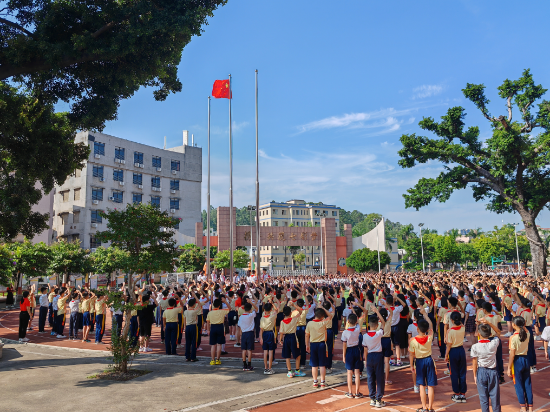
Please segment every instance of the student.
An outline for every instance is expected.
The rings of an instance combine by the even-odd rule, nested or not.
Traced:
[[[274,352],[276,349],[276,344],[274,332],[275,324],[278,311],[278,307],[274,307],[272,303],[268,301],[263,306],[264,311],[260,321],[260,328],[261,332],[260,337],[260,343],[262,347],[264,355],[264,375],[271,375],[275,373],[272,368],[274,356]]]
[[[160,319],[164,319],[163,316],[164,311],[168,308],[169,304],[168,293],[169,295],[170,290],[167,286],[163,291],[162,290],[161,297],[158,301],[158,303],[157,312],[160,313],[159,320],[157,320],[157,323],[160,323],[161,327],[161,344],[165,344],[165,333],[164,324],[167,323],[163,320],[159,322]]]
[[[315,318],[306,325],[306,349],[310,354],[310,365],[312,368],[313,388],[326,387],[325,378],[326,374],[327,350],[327,346],[326,342],[327,336],[327,328],[331,328],[333,314],[322,307],[320,307],[315,310]],[[318,378],[318,372],[320,368],[321,381],[319,385]]]
[[[230,309],[228,314],[227,319],[229,330],[230,335],[229,340],[236,340],[237,328],[238,316],[235,304],[236,300],[234,291],[228,291],[229,303],[229,307]]]
[[[305,331],[307,323],[307,319],[306,319],[308,312],[308,308],[303,299],[299,298],[296,303],[299,308],[302,308],[296,329],[296,337],[298,342],[298,346],[300,353],[300,370],[305,368],[307,355],[305,341]],[[293,314],[294,315],[296,311],[294,311]]]
[[[512,325],[515,333],[510,337],[509,346],[510,351],[507,375],[514,378],[514,385],[519,403],[521,412],[533,412],[533,398],[531,378],[529,359],[527,355],[528,351],[529,341],[531,338],[525,327],[525,319],[520,316],[515,316],[512,320]]]
[[[283,311],[284,319],[282,320],[280,325],[279,344],[282,345],[282,357],[285,359],[287,368],[287,377],[292,378],[296,376],[301,377],[306,376],[305,372],[300,371],[300,361],[301,355],[298,346],[296,335],[296,328],[302,312],[302,308],[297,306],[295,302],[290,301],[288,306],[284,306]],[[293,356],[295,360],[295,372],[292,372],[291,363],[291,359]],[[291,306],[297,310],[293,313]]]
[[[46,333],[44,329],[45,327],[46,319],[48,316],[49,307],[49,303],[48,288],[42,286],[41,291],[42,295],[40,295],[39,304],[40,304],[39,315],[39,328],[38,333],[43,334],[41,333]]]
[[[531,370],[529,371],[534,374],[537,370],[536,367],[537,363],[536,354],[534,345],[533,322],[533,314],[530,306],[531,304],[528,299],[519,297],[516,293],[514,296],[520,307],[514,314],[516,316],[520,316],[524,318],[525,322],[525,327],[530,337],[528,341],[528,357]]]
[[[90,311],[90,306],[92,302],[92,297],[95,297],[95,294],[92,292],[90,292],[90,296],[86,290],[82,294],[83,303],[82,301],[83,319],[83,336],[82,343],[90,343],[90,340],[88,338],[90,330],[90,327],[92,323],[92,319]]]
[[[28,300],[29,291],[23,291],[21,300],[20,301],[19,329],[19,342],[27,342],[30,340],[26,336],[27,329],[29,321],[32,317],[32,312],[29,299]]]
[[[548,360],[550,359],[550,349],[549,345],[550,337],[550,324],[543,329],[543,330],[541,334],[541,338],[543,341],[543,345],[545,353],[545,359]],[[550,310],[548,313],[550,314]]]
[[[65,338],[64,334],[64,329],[66,316],[65,311],[65,304],[68,299],[70,295],[68,289],[63,287],[60,291],[60,295],[56,302],[57,306],[57,315],[55,323],[57,328],[57,338],[60,339]]]
[[[55,329],[54,318],[55,318],[53,308],[53,300],[57,293],[56,294],[55,288],[51,289],[50,288],[50,293],[48,293],[48,319],[49,325],[52,329],[51,335],[55,335],[53,329]]]
[[[130,336],[130,342],[133,349],[137,345],[139,341],[139,325],[137,313],[138,313],[137,309],[135,309],[130,312],[130,328],[129,332]],[[130,296],[126,296],[126,303],[130,302]],[[136,297],[136,301],[138,299],[137,295]],[[86,319],[86,316],[84,316],[84,319]]]
[[[449,311],[448,306],[448,302],[447,298],[443,296],[440,301],[441,306],[437,315],[438,324],[437,327],[438,337],[438,344],[440,351],[439,359],[444,359],[444,355],[446,352],[446,346],[444,341],[445,333],[445,323],[444,323],[446,316]]]
[[[473,294],[469,294],[469,302],[465,306],[465,314],[466,318],[465,323],[465,332],[469,334],[472,338],[472,342],[475,342],[476,328],[476,306],[473,298]],[[468,351],[472,350],[470,348]]]
[[[393,310],[384,302],[385,307],[381,308],[379,311],[385,323],[382,329],[384,331],[383,335],[381,339],[382,351],[384,358],[385,381],[385,385],[391,385],[393,382],[389,380],[390,364],[391,357],[393,354],[391,338],[391,321],[393,314]],[[380,328],[381,323],[378,323],[378,327]]]
[[[420,396],[422,408],[417,409],[417,412],[433,411],[433,406],[435,395],[435,387],[438,383],[434,360],[432,358],[432,350],[431,346],[433,339],[433,326],[423,307],[418,308],[423,316],[418,322],[418,335],[409,342],[409,351],[410,367],[412,372],[416,371],[416,383],[420,388]],[[426,402],[426,385],[428,388],[428,402]]]
[[[502,319],[500,315],[494,314],[492,306],[490,302],[483,302],[481,306],[482,306],[484,316],[478,319],[478,323],[482,323],[484,321],[493,325],[491,337],[488,339],[493,340],[497,335],[500,336],[500,331],[498,327]],[[497,362],[497,370],[499,374],[500,378],[500,383],[505,383],[504,374],[503,352],[502,345],[502,341],[499,340],[499,345],[496,356]]]
[[[77,340],[78,330],[78,313],[81,297],[80,292],[75,290],[72,294],[72,299],[69,303],[70,314],[69,331],[69,340]]]
[[[230,309],[222,309],[222,301],[227,305],[225,297],[219,299],[215,299],[213,303],[213,310],[208,311],[206,318],[207,327],[210,331],[209,341],[211,346],[211,360],[210,365],[221,365],[221,354],[222,344],[225,344],[224,318],[228,313]]]
[[[463,346],[465,333],[465,329],[462,323],[462,318],[460,312],[454,311],[450,313],[450,320],[451,326],[448,330],[445,338],[446,350],[445,359],[449,366],[453,393],[451,400],[458,403],[466,403],[466,399],[465,394],[467,390],[466,375],[467,368],[465,351]]]
[[[389,305],[392,311],[391,326],[391,341],[393,344],[395,349],[396,361],[390,360],[390,365],[397,366],[402,366],[400,345],[399,326],[400,319],[400,315],[405,305],[403,301],[396,295],[388,295],[386,298],[386,304]],[[399,306],[394,306],[395,303],[394,298],[398,300],[400,304]]]
[[[372,306],[377,315],[370,315],[368,322],[368,326],[369,330],[363,335],[363,343],[367,369],[367,380],[369,391],[370,405],[377,407],[385,407],[386,403],[382,399],[385,393],[385,389],[384,352],[383,354],[382,340],[385,333],[385,327],[386,323],[376,306]]]
[[[184,317],[186,346],[185,351],[186,361],[195,362],[197,361],[196,354],[198,339],[200,335],[198,324],[198,318],[201,313],[202,315],[202,306],[197,301],[196,295],[192,291],[193,298],[188,301],[188,308],[183,315]]]
[[[477,386],[481,408],[482,412],[489,412],[489,399],[492,405],[493,412],[501,412],[499,375],[496,366],[496,353],[500,342],[499,337],[491,341],[491,329],[493,325],[483,320],[484,323],[480,324],[477,331],[479,338],[478,342],[472,345],[471,350],[472,363],[474,382]]]
[[[239,318],[238,325],[241,331],[241,346],[243,365],[243,371],[251,371],[254,369],[251,363],[251,357],[255,342],[255,332],[254,334],[256,311],[257,307],[253,301],[249,302],[247,301],[244,305],[244,311]]]
[[[421,314],[419,309],[418,308],[413,311],[414,321],[408,327],[407,332],[409,341],[417,336],[418,336],[418,320],[423,319],[423,317]],[[415,393],[419,393],[419,387],[416,383],[416,375],[414,371],[414,369],[411,375],[413,383],[413,390]]]
[[[177,355],[177,339],[179,331],[179,324],[178,317],[179,311],[177,307],[176,308],[177,303],[176,299],[172,298],[167,299],[166,309],[162,310],[161,306],[157,309],[162,311],[162,327],[161,331],[164,330],[164,341],[166,353],[168,355]],[[191,360],[188,357],[187,360]]]
[[[96,313],[95,320],[96,325],[95,338],[95,344],[103,344],[102,339],[105,331],[106,309],[106,305],[107,295],[103,295],[97,300],[95,304],[95,315]]]
[[[344,395],[349,398],[362,398],[363,396],[360,391],[360,369],[362,364],[361,349],[359,345],[359,339],[361,332],[361,325],[364,317],[358,318],[354,312],[347,315],[347,321],[346,328],[342,333],[341,339],[343,343],[343,358],[347,372],[347,379],[348,391]],[[353,393],[352,385],[353,381],[353,376],[355,376],[355,393]],[[356,305],[354,301],[351,305]]]

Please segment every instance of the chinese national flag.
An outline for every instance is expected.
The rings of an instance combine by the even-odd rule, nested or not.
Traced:
[[[228,78],[227,80],[216,80],[214,83],[212,91],[212,96],[215,98],[225,98],[229,99],[233,97],[230,94],[230,86]]]

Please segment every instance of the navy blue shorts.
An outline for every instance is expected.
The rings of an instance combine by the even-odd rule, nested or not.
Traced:
[[[295,359],[300,356],[300,352],[298,348],[296,336],[295,334],[285,334],[284,336],[282,350],[282,358],[287,359],[293,358]]]
[[[237,311],[232,311],[234,310],[230,311],[229,311],[227,316],[228,322],[228,326],[233,326],[237,325],[238,321],[238,315]]]
[[[92,324],[91,316],[89,311],[85,312],[84,311],[83,318],[83,326],[91,326]]]
[[[280,313],[277,313],[276,322],[276,326],[278,330],[281,322],[284,318],[284,314],[282,312],[278,312]]]
[[[241,338],[241,350],[254,350],[254,339],[255,341],[254,331],[246,331],[248,332],[243,332]]]
[[[226,343],[224,325],[222,324],[211,324],[210,327],[210,331],[209,344],[212,345],[220,344],[224,344]]]
[[[508,309],[508,308],[504,306],[504,310],[505,314],[503,318],[505,322],[506,321],[512,321],[513,317],[511,313]]]
[[[399,326],[397,325],[391,327],[391,341],[394,345],[395,346],[399,346]]]
[[[310,342],[310,367],[326,367],[327,363],[327,348],[325,342]]]
[[[389,337],[383,337],[381,338],[382,352],[384,356],[384,357],[389,358],[393,355],[393,352],[391,346],[391,338]]]
[[[416,379],[416,384],[424,386],[437,386],[437,376],[436,371],[435,364],[431,356],[419,359],[415,359]]]
[[[361,349],[358,345],[353,347],[349,347],[346,349],[345,364],[347,370],[359,370],[363,364],[361,356]]]
[[[264,331],[262,335],[262,341],[263,339],[262,348],[264,350],[276,350],[276,346],[274,332],[272,331]]]

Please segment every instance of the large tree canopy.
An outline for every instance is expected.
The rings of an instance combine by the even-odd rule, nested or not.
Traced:
[[[70,119],[78,128],[101,129],[105,121],[115,119],[120,99],[129,98],[143,85],[156,87],[154,94],[156,100],[164,100],[169,93],[181,91],[182,86],[177,76],[177,69],[183,49],[195,35],[200,35],[207,20],[219,6],[225,4],[227,0],[91,0],[87,1],[69,0],[62,1],[40,0],[9,0],[0,11],[0,80],[11,79],[25,84],[42,98],[50,102],[64,101],[72,103]]]
[[[410,168],[434,159],[444,164],[444,170],[437,178],[423,178],[404,195],[406,207],[422,208],[434,200],[445,202],[455,190],[471,185],[475,201],[488,200],[487,209],[499,213],[516,211],[521,216],[531,248],[535,275],[546,275],[546,251],[535,225],[535,219],[550,200],[550,133],[550,101],[540,100],[547,90],[540,85],[535,85],[530,70],[525,70],[518,80],[506,80],[498,88],[500,97],[505,100],[507,115],[491,116],[488,107],[489,102],[484,92],[485,86],[481,84],[468,84],[463,91],[465,97],[473,102],[487,120],[492,130],[492,136],[484,140],[480,139],[480,129],[476,126],[464,127],[465,109],[461,107],[451,107],[438,123],[432,117],[424,118],[419,124],[422,129],[432,132],[436,138],[407,134],[400,137],[403,147],[399,152],[401,159],[398,163],[404,168]],[[513,120],[514,112],[519,113],[520,121]],[[537,109],[533,108],[537,101]]]

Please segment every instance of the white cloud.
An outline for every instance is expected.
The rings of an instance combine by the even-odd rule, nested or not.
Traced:
[[[442,92],[444,88],[443,87],[442,85],[423,85],[413,89],[414,94],[412,98],[415,99],[420,99],[428,97],[434,96]]]

